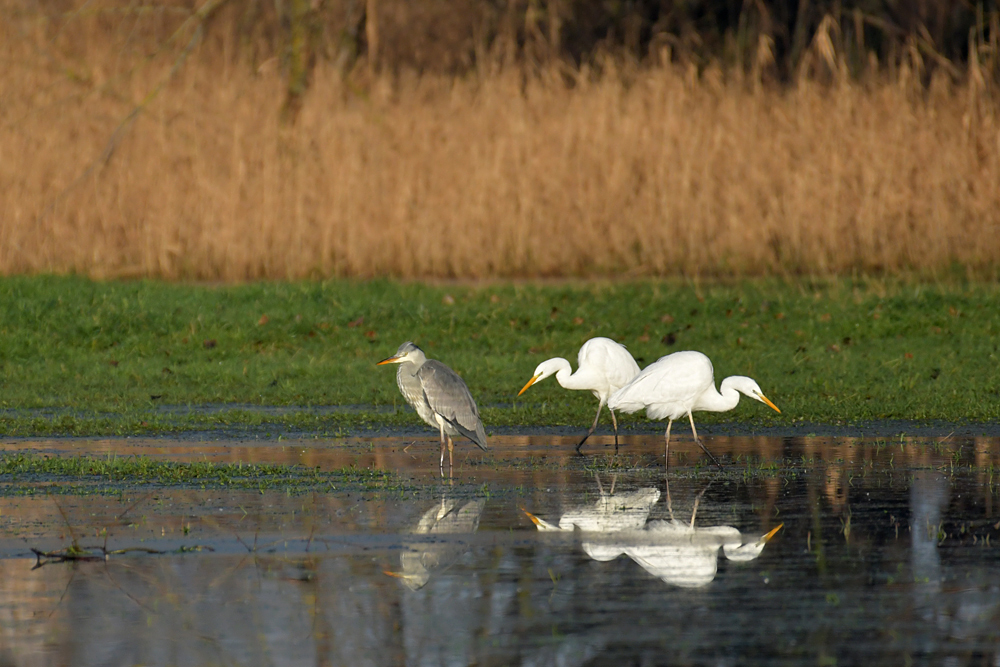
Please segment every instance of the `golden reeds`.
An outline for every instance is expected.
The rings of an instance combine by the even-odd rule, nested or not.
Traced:
[[[345,73],[320,61],[293,123],[281,122],[287,84],[274,67],[252,71],[201,47],[172,78],[172,59],[145,63],[126,78],[118,54],[81,38],[73,63],[46,56],[39,47],[49,36],[2,35],[0,130],[0,273],[71,271],[97,276],[149,276],[208,280],[389,275],[402,277],[611,276],[770,274],[947,269],[957,264],[981,271],[1000,262],[1000,128],[990,87],[977,78],[978,57],[972,57],[968,84],[938,75],[927,88],[916,83],[919,53],[896,75],[848,79],[830,41],[821,31],[810,67],[790,89],[760,84],[771,48],[761,40],[752,84],[713,68],[702,72],[670,66],[607,66],[597,73],[541,70],[536,76],[508,70],[469,76]],[[145,98],[132,123],[123,123]],[[160,95],[148,94],[166,79]]]

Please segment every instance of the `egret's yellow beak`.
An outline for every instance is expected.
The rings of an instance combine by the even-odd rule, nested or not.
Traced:
[[[394,363],[399,363],[401,358],[395,355],[380,361],[375,365],[382,365]]]
[[[783,527],[783,523],[782,523],[760,538],[759,543],[766,543]]]
[[[522,512],[537,526],[541,526],[543,522],[537,517],[530,513],[522,507],[521,508]]]
[[[525,513],[528,518],[534,523],[539,530],[544,531],[558,531],[561,529],[557,526],[539,518],[528,512],[521,506],[521,511]]]
[[[540,375],[535,375],[530,379],[522,389],[518,393],[518,397],[522,394],[539,379]]]
[[[762,394],[760,394],[760,399],[767,405],[776,411],[780,414],[781,410],[770,400]]]

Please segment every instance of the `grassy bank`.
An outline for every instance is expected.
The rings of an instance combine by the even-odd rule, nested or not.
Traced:
[[[609,336],[626,344],[642,366],[673,350],[698,349],[712,357],[718,379],[731,374],[750,374],[783,410],[781,416],[750,403],[720,417],[705,415],[701,421],[748,421],[770,424],[850,421],[885,418],[983,421],[1000,417],[1000,392],[995,382],[1000,287],[990,284],[937,284],[842,280],[824,283],[792,283],[774,280],[703,284],[677,281],[612,283],[434,285],[387,282],[261,283],[238,286],[212,287],[143,282],[94,282],[79,278],[24,277],[0,279],[0,407],[0,431],[7,434],[56,433],[135,433],[208,428],[270,428],[321,433],[420,425],[416,415],[403,409],[392,370],[373,365],[410,339],[463,375],[490,426],[585,425],[596,409],[591,396],[563,390],[552,378],[515,397],[540,361],[556,355],[574,359],[581,342],[596,335]],[[223,407],[213,412],[174,408],[208,404]],[[283,411],[244,410],[248,406],[292,406]],[[331,412],[323,406],[353,406],[351,410]]]
[[[32,454],[18,454],[0,458],[0,496],[16,495],[112,493],[139,487],[184,487],[188,488],[269,491],[296,493],[332,491],[399,491],[407,488],[390,473],[351,468],[331,471],[321,471],[301,466],[262,464],[234,464],[205,462],[183,463],[158,461],[143,457],[45,457]]]

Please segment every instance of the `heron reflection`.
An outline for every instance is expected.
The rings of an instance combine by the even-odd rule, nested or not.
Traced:
[[[745,534],[730,525],[699,527],[695,525],[700,500],[707,490],[707,486],[696,496],[689,521],[679,521],[674,515],[668,484],[667,489],[667,508],[669,520],[647,520],[661,493],[653,487],[615,496],[613,485],[610,494],[605,494],[598,479],[600,497],[595,506],[589,505],[567,511],[555,525],[524,511],[540,531],[582,531],[582,549],[594,560],[608,561],[625,554],[648,572],[670,585],[687,588],[701,587],[713,581],[717,573],[720,548],[729,561],[746,562],[756,559],[783,524],[764,534]]]
[[[398,578],[409,588],[415,591],[426,585],[433,574],[447,568],[459,559],[467,550],[467,546],[449,541],[416,541],[403,544],[404,550],[400,556],[401,572],[385,571],[385,574]],[[460,500],[444,497],[423,514],[410,534],[425,535],[467,534],[476,532],[485,504],[485,499],[475,499],[464,503]]]

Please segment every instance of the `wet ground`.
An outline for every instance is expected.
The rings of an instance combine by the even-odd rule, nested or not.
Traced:
[[[30,450],[49,455],[142,456],[178,461],[272,462],[332,469],[351,466],[397,471],[402,483],[380,492],[327,489],[306,494],[190,488],[127,487],[97,495],[17,495],[16,483],[0,479],[0,663],[15,665],[180,664],[273,665],[573,665],[742,664],[1000,665],[1000,439],[966,437],[867,439],[828,437],[709,437],[706,444],[726,465],[722,472],[708,465],[688,436],[674,439],[670,473],[664,473],[661,437],[629,437],[616,458],[606,436],[586,445],[587,457],[573,455],[574,438],[544,435],[493,437],[488,455],[462,442],[451,481],[440,480],[434,437],[330,440],[218,442],[119,439],[13,440],[0,444],[6,452]],[[53,563],[33,554],[75,544],[109,551],[139,549],[92,560]]]

